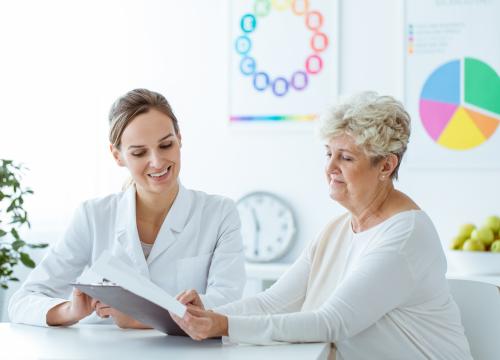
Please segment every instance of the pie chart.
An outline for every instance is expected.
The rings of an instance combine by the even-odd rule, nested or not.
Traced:
[[[435,142],[446,148],[456,150],[466,150],[474,148],[485,142],[493,135],[500,123],[500,78],[494,69],[484,62],[474,58],[466,57],[462,59],[456,59],[439,66],[427,79],[424,85],[420,96],[419,107],[420,118],[427,133]]]

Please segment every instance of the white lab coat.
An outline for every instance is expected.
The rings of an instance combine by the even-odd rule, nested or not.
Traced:
[[[46,326],[46,314],[54,306],[69,299],[72,291],[71,283],[79,277],[86,267],[91,266],[106,248],[173,296],[185,289],[197,289],[207,309],[240,299],[246,278],[239,217],[234,203],[226,198],[186,189],[181,184],[178,194],[160,229],[156,240],[147,261],[141,247],[136,222],[135,186],[131,186],[127,191],[102,198],[86,201],[78,208],[72,221],[61,241],[51,247],[42,261],[30,274],[25,283],[10,299],[8,311],[11,322]]]

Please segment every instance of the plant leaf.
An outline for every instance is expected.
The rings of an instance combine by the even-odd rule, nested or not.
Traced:
[[[20,240],[20,237],[16,229],[14,228],[12,228],[10,232],[11,232],[12,236],[17,240]]]
[[[27,253],[20,252],[20,259],[21,261],[26,267],[33,268],[35,267],[35,263],[34,262]]]
[[[46,243],[40,243],[36,244],[26,244],[29,248],[38,249],[44,248],[48,247],[48,244]]]
[[[22,240],[17,240],[12,243],[12,248],[16,251],[17,251],[21,248],[27,244]]]
[[[11,203],[6,210],[6,212],[10,212],[11,211],[15,208],[16,204],[16,199],[14,199]]]

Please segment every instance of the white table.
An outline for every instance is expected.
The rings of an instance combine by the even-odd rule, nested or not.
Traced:
[[[64,328],[48,328],[6,323],[0,323],[0,359],[6,359],[105,359],[109,360],[116,359],[188,359],[219,360],[242,359],[254,360],[275,359],[327,359],[330,345],[325,343],[303,344],[290,344],[271,346],[225,345],[219,340],[209,340],[198,342],[185,337],[167,336],[155,330],[126,330],[120,329],[113,325],[80,325]]]

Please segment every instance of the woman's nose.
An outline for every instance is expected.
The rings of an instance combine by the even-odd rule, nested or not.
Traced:
[[[149,162],[150,167],[157,169],[159,169],[162,167],[162,163],[160,154],[156,152],[152,152],[151,155]]]
[[[333,157],[332,157],[328,159],[325,167],[325,171],[328,173],[334,173],[337,169],[338,171],[338,167],[336,163],[336,162]]]

